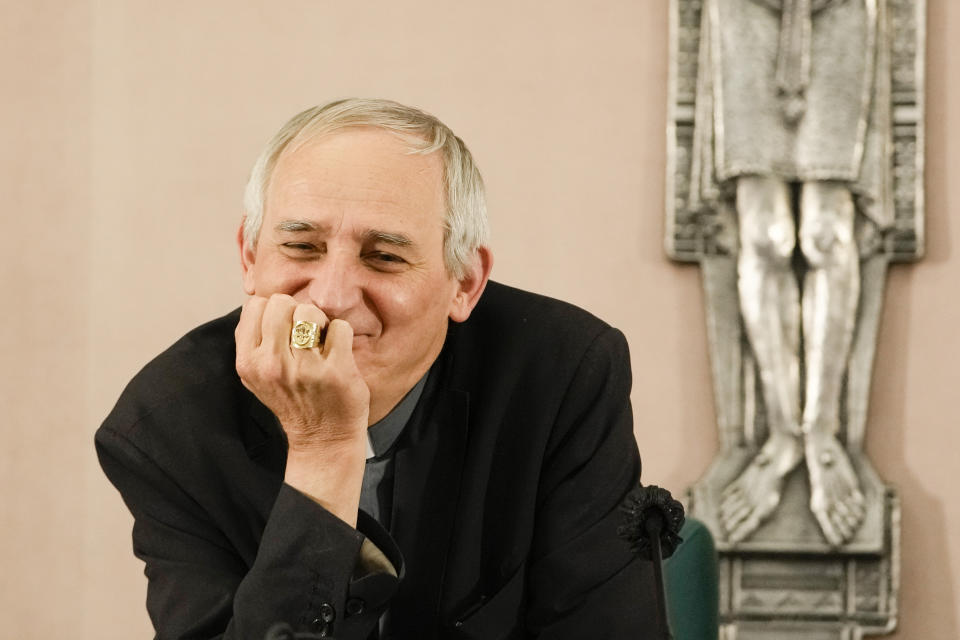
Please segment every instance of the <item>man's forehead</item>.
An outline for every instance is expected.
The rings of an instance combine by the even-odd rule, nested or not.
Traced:
[[[419,153],[414,138],[373,126],[344,128],[316,135],[294,138],[278,156],[275,165],[275,171],[285,167],[300,167],[304,165],[330,169],[374,168],[401,173],[429,174],[431,179],[439,169],[442,178],[443,168],[442,154],[438,151]]]
[[[267,225],[277,230],[294,231],[331,231],[330,225],[348,224],[386,233],[409,235],[417,226],[442,227],[446,208],[446,188],[439,154],[412,154],[397,137],[385,131],[367,128],[346,130],[304,143],[280,156],[267,189],[266,210]]]
[[[350,129],[305,142],[282,152],[276,162],[268,189],[291,195],[307,195],[327,192],[335,196],[338,191],[348,191],[351,196],[364,197],[363,190],[371,190],[370,197],[390,198],[401,197],[413,197],[444,198],[445,185],[442,157],[437,151],[427,154],[412,153],[403,141],[388,132],[374,129]]]

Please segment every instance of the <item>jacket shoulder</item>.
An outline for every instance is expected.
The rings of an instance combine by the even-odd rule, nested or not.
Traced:
[[[452,326],[445,349],[450,374],[462,388],[491,391],[495,388],[506,394],[523,391],[536,394],[543,400],[554,392],[558,401],[574,378],[586,374],[599,380],[612,372],[627,380],[630,375],[629,351],[623,334],[592,314],[574,305],[546,296],[491,282],[467,321]]]
[[[582,350],[602,334],[611,330],[617,333],[610,325],[584,309],[560,300],[491,281],[464,329],[529,348],[549,343],[558,349]]]
[[[189,332],[143,367],[127,385],[104,423],[104,427],[119,431],[129,431],[145,417],[160,409],[172,405],[188,405],[197,398],[206,398],[209,402],[224,395],[224,390],[242,388],[235,370],[235,350],[234,331],[241,311],[237,309],[228,314],[199,326]]]

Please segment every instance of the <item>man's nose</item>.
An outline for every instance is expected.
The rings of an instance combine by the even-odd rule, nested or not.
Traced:
[[[359,265],[347,255],[330,252],[316,264],[316,271],[308,287],[307,292],[311,302],[321,309],[329,319],[340,318],[345,320],[347,314],[361,299]]]

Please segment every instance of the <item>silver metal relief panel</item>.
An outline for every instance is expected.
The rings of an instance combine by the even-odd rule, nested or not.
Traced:
[[[727,638],[852,638],[891,630],[896,624],[899,554],[899,504],[896,492],[884,484],[863,452],[869,388],[887,264],[921,258],[923,249],[923,63],[925,6],[923,0],[672,0],[666,249],[673,259],[701,264],[720,441],[719,455],[691,491],[690,512],[711,527],[721,554],[721,613]]]

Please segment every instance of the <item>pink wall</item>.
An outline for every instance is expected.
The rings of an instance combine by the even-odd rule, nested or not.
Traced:
[[[681,493],[706,467],[716,443],[698,269],[670,264],[662,251],[668,2],[625,0],[538,3],[474,2],[358,3],[299,0],[272,2],[97,0],[0,3],[0,70],[2,74],[0,173],[3,239],[0,422],[6,454],[0,468],[1,608],[8,637],[45,639],[67,630],[72,638],[123,639],[149,636],[141,564],[130,555],[130,517],[96,465],[91,436],[128,379],[145,362],[191,327],[242,301],[233,237],[244,179],[257,150],[290,113],[319,101],[351,95],[391,97],[438,113],[472,146],[488,181],[496,258],[494,278],[577,302],[626,331],[634,360],[636,430],[645,462],[644,479]],[[882,476],[900,487],[904,506],[903,614],[898,638],[958,638],[960,555],[960,502],[953,492],[958,473],[955,374],[960,357],[959,259],[951,252],[960,230],[950,217],[960,206],[953,180],[960,171],[960,53],[947,40],[960,34],[960,5],[950,0],[929,0],[928,93],[928,257],[916,266],[897,266],[891,273],[876,366],[867,448]]]

